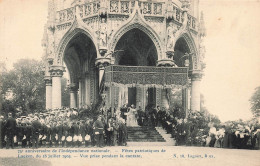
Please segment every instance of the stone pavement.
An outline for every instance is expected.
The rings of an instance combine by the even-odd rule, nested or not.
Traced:
[[[197,165],[201,166],[204,165],[217,166],[221,165],[226,166],[260,166],[260,151],[254,150],[224,149],[204,147],[167,146],[131,146],[125,146],[97,148],[51,148],[43,149],[45,148],[37,149],[37,153],[31,149],[31,151],[26,153],[24,149],[12,149],[8,150],[2,149],[0,151],[0,166],[14,166],[18,165],[21,166],[34,165],[41,166],[60,165],[67,166],[71,165],[82,166],[100,166],[98,165],[107,166],[105,165],[114,166],[128,166],[133,165],[140,166],[138,165],[146,166],[181,165]],[[17,158],[20,157],[28,157],[26,158]]]

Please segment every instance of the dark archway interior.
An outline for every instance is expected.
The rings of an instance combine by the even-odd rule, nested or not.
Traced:
[[[98,99],[99,87],[99,78],[99,74],[98,70],[95,66],[95,62],[97,55],[95,46],[91,39],[86,35],[83,33],[78,33],[70,40],[66,47],[64,54],[64,62],[65,62],[70,75],[70,83],[74,83],[75,84],[77,89],[79,89],[81,93],[79,93],[80,96],[77,104],[79,107],[83,107],[86,103],[86,105],[90,105],[90,103],[96,103]]]
[[[156,64],[158,57],[156,48],[153,42],[147,34],[140,30],[136,28],[131,30],[124,34],[118,42],[116,46],[115,51],[116,53],[118,50],[118,54],[115,55],[115,63],[116,65],[137,66],[156,66]],[[136,105],[136,97],[137,93],[136,88],[128,88],[128,103],[129,105],[133,104]],[[155,105],[156,101],[156,92],[155,88],[148,88],[148,101],[147,105],[151,105],[149,106]]]
[[[95,59],[97,55],[96,50],[94,44],[90,38],[86,35],[82,33],[79,33],[73,37],[69,42],[66,47],[64,54],[64,61],[69,71],[70,75],[71,82],[75,82],[74,83],[78,82],[78,78],[91,70],[91,68],[94,68],[95,60]]]
[[[185,53],[190,53],[190,50],[187,43],[184,38],[179,38],[181,39],[178,39],[175,45],[174,50],[174,55],[173,60],[174,60],[176,65],[179,67],[184,67],[184,60],[188,58],[188,57],[183,58],[185,57],[183,57]]]
[[[127,50],[123,56],[122,55],[118,63],[120,65],[133,66],[137,66],[138,62],[137,64],[137,60],[136,57],[132,56]]]
[[[158,58],[156,48],[153,42],[147,34],[146,34],[142,31],[136,28],[131,30],[124,34],[118,42],[116,46],[115,51],[120,50],[115,56],[115,64],[119,65],[136,66],[156,66],[156,62]]]

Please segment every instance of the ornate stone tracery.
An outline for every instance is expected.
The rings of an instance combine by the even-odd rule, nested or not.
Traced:
[[[52,84],[52,80],[50,76],[45,76],[44,80],[46,85],[47,86],[51,86]]]
[[[151,39],[154,43],[157,49],[158,55],[158,57],[162,58],[162,48],[160,43],[160,39],[153,34],[153,32],[149,31],[148,28],[143,25],[139,23],[132,23],[127,26],[123,27],[119,30],[117,32],[111,40],[111,43],[109,48],[111,49],[109,50],[114,50],[117,43],[122,36],[127,32],[131,30],[136,28],[141,30],[147,34]]]
[[[65,49],[70,40],[75,36],[80,33],[84,34],[90,38],[93,42],[97,49],[97,45],[94,43],[96,43],[94,39],[91,34],[87,31],[79,28],[76,28],[66,33],[61,40],[57,51],[61,57],[63,57]]]
[[[197,82],[193,83],[197,86],[199,81],[193,71],[200,73],[203,68],[204,47],[203,44],[199,44],[202,40],[204,26],[198,23],[198,18],[191,12],[195,9],[187,10],[195,6],[189,6],[188,1],[176,1],[122,0],[124,1],[111,0],[76,1],[66,8],[58,10],[55,0],[50,0],[48,22],[46,29],[45,42],[46,54],[48,61],[48,67],[51,70],[46,70],[50,79],[46,79],[46,85],[52,85],[53,79],[55,84],[53,88],[57,87],[58,78],[62,77],[64,70],[62,67],[66,57],[72,57],[66,60],[71,64],[66,62],[70,75],[78,75],[71,77],[71,83],[79,85],[79,80],[76,76],[82,76],[85,78],[80,82],[79,94],[81,95],[80,100],[81,105],[92,103],[96,100],[99,92],[98,86],[102,86],[101,83],[103,81],[104,69],[107,66],[119,63],[115,56],[123,57],[119,50],[115,50],[119,42],[122,42],[122,48],[127,48],[129,52],[138,54],[138,61],[137,65],[156,65],[160,67],[178,67],[175,63],[176,59],[173,58],[177,41],[183,38],[189,50],[179,54],[180,56],[185,54],[191,62],[187,63],[190,71],[190,79]],[[138,33],[139,30],[149,37],[142,42],[151,44],[145,40],[151,40],[153,47],[147,47],[146,52],[138,50],[138,48],[133,46],[124,46],[124,41],[120,39],[130,31]],[[114,87],[116,91],[112,89],[107,89],[107,91],[102,93],[106,94],[106,102],[118,106],[119,99],[112,102],[110,95],[119,96],[120,88]],[[156,89],[156,104],[161,105],[161,101],[162,93],[160,89]],[[147,77],[143,76],[147,82],[157,79],[155,77],[162,78],[158,73]],[[181,83],[181,79],[172,76],[176,84]],[[87,39],[82,41],[74,39],[82,35]],[[74,47],[75,51],[68,51],[68,47]],[[157,65],[147,61],[156,61]],[[141,94],[147,94],[143,91],[137,91]],[[89,69],[85,70],[85,63]],[[134,42],[125,42],[126,45]],[[125,37],[126,41],[132,39]],[[71,40],[76,42],[69,44]],[[139,103],[141,98],[136,99]],[[81,58],[72,58],[77,56]],[[79,65],[74,68],[73,65]],[[118,77],[124,77],[119,74]],[[192,92],[198,93],[196,90]],[[59,106],[59,102],[55,106]],[[90,41],[94,44],[89,44]],[[75,106],[75,100],[73,105]]]

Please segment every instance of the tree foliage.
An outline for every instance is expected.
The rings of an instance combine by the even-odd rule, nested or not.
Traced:
[[[255,118],[256,117],[260,117],[260,86],[256,88],[254,93],[253,94],[250,99],[251,106],[251,110]]]
[[[12,105],[12,107],[16,109],[20,109],[24,112],[28,113],[33,112],[40,109],[44,109],[45,103],[45,91],[44,76],[42,72],[43,70],[43,62],[29,59],[22,59],[13,65],[14,68],[12,70],[1,73],[1,96],[2,110],[7,111],[7,108],[3,108],[8,105]]]

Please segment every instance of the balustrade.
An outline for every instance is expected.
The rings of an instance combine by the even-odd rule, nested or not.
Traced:
[[[139,9],[140,7],[140,12],[146,17],[165,17],[166,13],[170,11],[170,17],[176,22],[180,25],[182,24],[184,19],[183,16],[183,10],[177,6],[173,5],[169,8],[165,2],[151,1],[138,1]],[[107,0],[106,4],[105,4],[107,8],[107,13],[111,15],[128,15],[132,13],[135,6],[135,1],[133,0]],[[79,13],[80,16],[83,20],[90,17],[97,16],[100,8],[101,8],[100,0],[95,0],[97,1],[94,1],[78,5]],[[65,26],[70,26],[69,22],[71,22],[74,18],[76,11],[76,7],[72,7],[59,11],[57,11],[57,21],[59,28],[58,26],[59,29]],[[187,24],[192,30],[196,31],[197,27],[197,19],[189,14],[188,15],[188,24]]]

